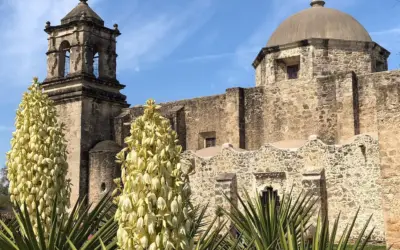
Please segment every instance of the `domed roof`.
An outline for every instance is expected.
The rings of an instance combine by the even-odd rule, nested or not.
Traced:
[[[98,143],[90,150],[91,154],[93,152],[117,152],[121,150],[122,148],[114,141],[110,140],[106,140]]]
[[[87,0],[80,0],[80,3],[72,10],[62,19],[61,20],[61,24],[67,24],[73,21],[77,21],[82,19],[80,18],[85,18],[85,20],[88,20],[98,24],[104,26],[104,22],[97,13],[96,13],[91,9],[87,3]]]
[[[307,39],[315,38],[326,39],[333,39],[359,41],[371,42],[372,40],[369,34],[361,24],[350,15],[334,9],[324,7],[325,2],[320,0],[314,0],[310,3],[312,7],[295,14],[282,22],[272,35],[267,43],[267,47],[286,44]]]

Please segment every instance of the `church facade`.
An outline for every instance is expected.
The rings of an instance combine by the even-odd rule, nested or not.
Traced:
[[[171,126],[178,134],[180,143],[185,150],[184,156],[193,160],[195,170],[190,179],[196,202],[209,202],[211,214],[218,206],[230,207],[223,197],[224,192],[234,199],[237,192],[272,189],[279,197],[293,189],[293,193],[310,190],[319,198],[318,207],[332,221],[342,212],[342,227],[361,207],[356,231],[360,231],[365,221],[373,214],[371,226],[375,227],[374,240],[400,246],[400,143],[400,71],[388,71],[387,59],[391,53],[372,40],[365,28],[351,16],[337,10],[325,7],[325,1],[313,0],[310,7],[290,17],[279,26],[254,60],[255,76],[255,88],[229,88],[223,94],[160,104],[163,115],[171,121]],[[68,160],[72,182],[72,199],[76,200],[79,195],[88,195],[90,202],[95,202],[105,193],[113,188],[113,179],[120,175],[119,167],[115,162],[115,154],[122,148],[132,121],[143,113],[143,106],[130,107],[121,91],[124,87],[116,78],[116,39],[120,34],[117,25],[108,29],[102,20],[89,6],[86,0],[82,0],[56,27],[47,22],[45,30],[48,35],[47,76],[41,86],[56,103],[61,122],[65,123],[69,154]]]

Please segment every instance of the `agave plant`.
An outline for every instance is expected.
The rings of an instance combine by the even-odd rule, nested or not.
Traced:
[[[232,221],[233,225],[239,236],[238,239],[227,238],[230,245],[230,249],[246,249],[263,250],[267,249],[298,250],[323,250],[327,249],[331,250],[336,249],[340,250],[351,249],[364,249],[371,237],[373,230],[367,233],[365,233],[371,219],[366,222],[364,227],[356,239],[352,235],[358,212],[358,210],[352,222],[344,231],[340,237],[337,235],[337,231],[339,222],[339,215],[332,227],[332,231],[329,230],[329,222],[326,217],[319,215],[317,219],[315,232],[311,234],[311,239],[306,233],[312,224],[310,220],[315,214],[315,205],[317,200],[310,194],[301,193],[297,198],[294,198],[291,192],[283,197],[281,205],[277,206],[276,200],[272,195],[268,195],[267,204],[263,204],[261,197],[256,193],[253,199],[245,190],[244,198],[238,197],[240,206],[233,206],[231,211],[223,210],[225,215]],[[233,200],[226,197],[233,204]],[[221,249],[220,246],[212,249]]]
[[[372,235],[373,229],[368,232],[366,230],[370,222],[371,216],[366,222],[357,239],[350,241],[359,210],[358,210],[355,215],[351,224],[347,226],[338,240],[337,229],[338,229],[340,214],[334,222],[331,232],[329,229],[329,222],[326,217],[318,216],[316,229],[312,236],[311,240],[306,241],[304,237],[296,237],[296,230],[292,223],[287,226],[286,231],[282,226],[280,229],[280,249],[285,250],[334,250],[341,250],[352,249],[354,250],[365,249]],[[302,235],[306,234],[303,227],[300,230]]]
[[[191,211],[193,214],[193,218],[195,218],[193,221],[191,231],[190,229],[189,237],[194,239],[195,244],[194,245],[193,250],[202,250],[225,249],[231,249],[227,241],[230,236],[229,232],[226,227],[227,221],[220,221],[221,215],[217,214],[211,222],[208,222],[210,218],[206,217],[206,212],[208,205],[204,206],[198,206],[194,207]]]
[[[0,220],[1,228],[0,233],[0,249],[15,250],[27,249],[38,250],[63,250],[78,249],[83,250],[116,249],[116,233],[119,226],[112,216],[115,210],[114,205],[110,196],[106,195],[101,200],[92,210],[90,205],[86,205],[86,198],[76,203],[70,214],[63,214],[60,218],[57,213],[57,202],[53,204],[51,216],[51,228],[48,241],[44,232],[45,228],[37,208],[35,213],[37,220],[37,225],[32,225],[30,218],[31,214],[26,210],[21,210],[19,205],[14,207],[15,222],[7,224]]]

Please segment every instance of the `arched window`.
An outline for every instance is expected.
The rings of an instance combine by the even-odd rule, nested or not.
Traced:
[[[67,76],[70,72],[70,45],[68,41],[65,41],[61,43],[59,51],[60,51],[59,56],[60,56],[59,61],[59,74],[62,78],[63,77]]]
[[[93,60],[93,73],[97,79],[99,76],[99,54],[97,51],[94,55]]]
[[[275,206],[278,207],[280,206],[280,200],[278,195],[277,190],[275,190],[271,187],[267,187],[261,191],[261,201],[264,206],[266,206],[272,201],[276,202],[275,203]]]

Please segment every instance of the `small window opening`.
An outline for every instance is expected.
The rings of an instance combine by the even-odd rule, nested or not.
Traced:
[[[216,138],[214,137],[210,137],[212,138],[206,138],[205,141],[205,146],[206,148],[211,147],[215,147],[216,145]]]
[[[294,65],[287,66],[287,73],[288,79],[296,79],[298,78],[299,66],[298,64]]]
[[[175,130],[175,126],[174,119],[173,118],[169,118],[170,123],[172,130]]]
[[[101,192],[105,192],[106,190],[106,184],[103,182],[101,185]]]
[[[69,49],[66,49],[64,52],[64,56],[65,60],[64,65],[64,72],[63,76],[66,77],[70,72],[70,53]]]
[[[58,57],[59,61],[59,69],[58,73],[60,77],[66,77],[70,72],[71,67],[70,66],[71,61],[70,60],[70,54],[71,52],[70,47],[70,43],[69,45],[68,41],[63,41],[60,46],[59,51]]]
[[[386,69],[385,64],[381,61],[377,60],[375,63],[375,67],[377,73],[378,72],[386,71]]]
[[[366,148],[365,145],[361,145],[359,146],[362,154],[364,158],[364,161],[367,162]]]
[[[275,202],[275,206],[279,207],[280,205],[279,197],[276,189],[274,191],[272,187],[266,187],[261,193],[261,202],[263,206],[267,206],[268,205],[270,201],[274,200]]]
[[[96,52],[93,59],[93,73],[97,79],[99,76],[99,53]]]

